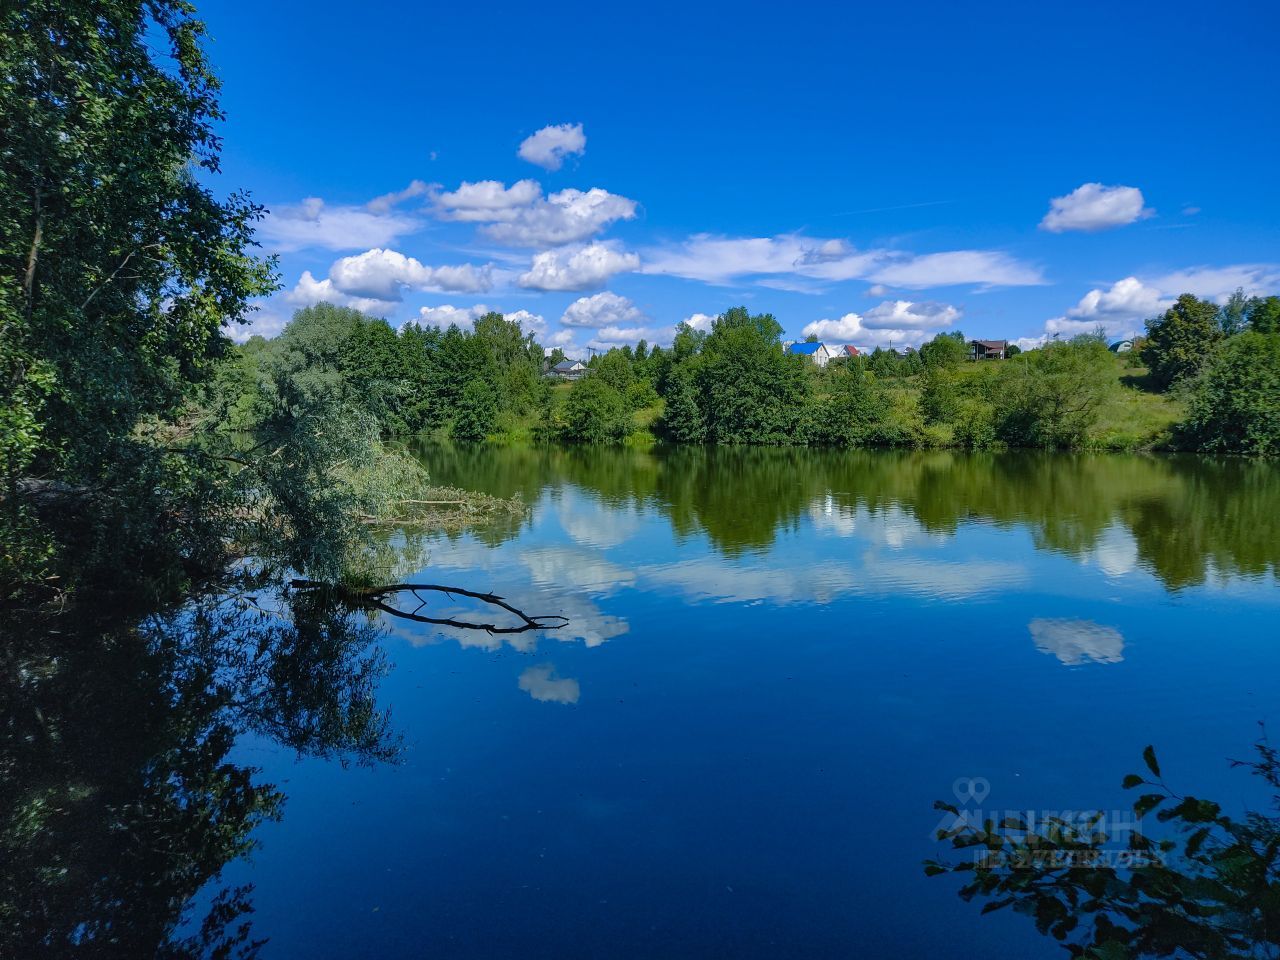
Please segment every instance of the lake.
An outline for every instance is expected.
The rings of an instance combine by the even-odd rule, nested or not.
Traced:
[[[925,878],[920,861],[947,853],[934,838],[937,799],[995,810],[1121,810],[1134,799],[1119,784],[1155,743],[1170,785],[1235,803],[1256,799],[1257,787],[1226,760],[1247,754],[1261,721],[1277,719],[1280,667],[1280,467],[1194,458],[733,449],[695,450],[422,448],[434,480],[527,500],[528,519],[460,535],[390,538],[399,578],[497,592],[530,614],[563,614],[569,625],[553,632],[498,635],[382,618],[391,670],[379,693],[405,743],[400,764],[362,767],[296,756],[266,738],[244,737],[235,753],[288,795],[282,819],[258,829],[259,850],[228,868],[225,880],[254,884],[254,935],[269,938],[266,957],[941,957],[1065,955],[1024,917],[980,912],[957,898],[952,877]],[[431,611],[467,613],[464,603],[440,597]]]

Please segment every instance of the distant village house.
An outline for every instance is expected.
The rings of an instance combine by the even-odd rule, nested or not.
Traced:
[[[975,360],[1006,359],[1009,345],[1008,340],[971,340],[970,345],[970,359]]]
[[[807,341],[793,343],[787,348],[788,353],[805,357],[809,359],[819,367],[825,367],[834,356],[824,343]]]
[[[567,380],[576,380],[584,376],[587,371],[587,367],[581,361],[566,359],[553,366],[550,371],[552,375]]]

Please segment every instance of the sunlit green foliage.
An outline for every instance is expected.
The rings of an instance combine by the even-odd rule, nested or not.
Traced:
[[[187,533],[174,529],[177,511],[200,510],[176,495],[190,469],[136,435],[141,423],[179,417],[196,384],[207,381],[229,345],[221,329],[246,317],[250,299],[272,289],[272,264],[252,255],[252,230],[260,209],[237,193],[221,201],[203,182],[218,169],[218,85],[200,46],[204,29],[177,0],[83,4],[34,0],[3,6],[0,22],[0,214],[0,598],[34,586],[67,589],[68,526],[75,527],[80,565],[112,565],[116,532],[126,526],[160,553],[194,548]],[[74,490],[99,524],[74,523],[64,496]]]
[[[1167,389],[1194,376],[1206,362],[1224,334],[1218,322],[1219,310],[1218,305],[1184,293],[1164,314],[1147,322],[1147,339],[1141,355],[1149,367],[1153,381],[1159,389]]]
[[[1214,354],[1193,385],[1185,428],[1195,446],[1200,450],[1263,456],[1280,456],[1280,333],[1268,334],[1248,332],[1231,338]]]

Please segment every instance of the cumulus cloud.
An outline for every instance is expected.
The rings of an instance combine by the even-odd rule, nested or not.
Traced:
[[[423,223],[415,217],[390,212],[389,206],[382,213],[365,207],[347,206],[327,206],[321,198],[306,198],[301,204],[284,206],[273,209],[259,227],[264,246],[270,251],[287,252],[310,248],[340,250],[385,246],[399,237],[419,231]]]
[[[1080,231],[1093,232],[1123,226],[1154,215],[1154,211],[1145,207],[1143,195],[1138,188],[1129,186],[1106,186],[1100,183],[1085,183],[1067,195],[1051,199],[1049,211],[1041,221],[1040,228],[1050,232]]]
[[[639,269],[640,261],[638,255],[620,250],[613,244],[593,243],[586,246],[545,251],[535,255],[529,271],[519,277],[519,284],[526,288],[557,291],[575,291],[601,288],[617,273]]]
[[[545,199],[520,209],[510,221],[491,223],[481,228],[481,232],[495,241],[512,246],[543,247],[580,242],[596,234],[616,221],[635,219],[637,206],[635,201],[598,188],[585,191],[569,189],[548,195]]]
[[[1108,336],[1124,336],[1138,332],[1146,319],[1159,315],[1171,305],[1179,294],[1188,293],[1221,303],[1239,288],[1249,295],[1267,292],[1280,286],[1280,264],[1255,263],[1216,267],[1200,266],[1146,279],[1130,276],[1115,282],[1108,288],[1094,288],[1087,292],[1075,306],[1045,322],[1045,336],[1017,341],[1023,348],[1040,345],[1050,336],[1069,336],[1091,332],[1101,327]]]
[[[686,318],[683,322],[695,330],[709,332],[718,316],[702,313],[695,313]]]
[[[519,146],[518,157],[550,171],[560,170],[566,156],[581,155],[585,152],[586,140],[582,123],[546,126],[524,140]]]
[[[540,185],[533,180],[521,180],[509,187],[497,181],[465,182],[455,191],[438,193],[435,198],[437,214],[441,219],[481,223],[480,232],[498,243],[520,247],[548,247],[584,241],[618,220],[630,220],[636,216],[637,205],[634,201],[599,188],[587,190],[567,189],[543,197]]]
[[[419,309],[417,320],[422,326],[438,326],[444,329],[453,324],[463,327],[467,327],[473,324],[475,320],[489,311],[488,307],[482,304],[469,307],[458,307],[448,304],[436,306],[424,306]]]
[[[645,251],[643,272],[677,276],[725,286],[743,278],[756,278],[761,285],[815,293],[821,286],[777,279],[786,276],[833,282],[866,277],[880,284],[913,289],[958,284],[977,284],[988,287],[1033,285],[1045,282],[1039,270],[998,251],[968,250],[919,255],[883,249],[858,250],[846,240],[835,238],[809,238],[794,234],[757,238],[728,238],[699,233],[680,244]]]
[[[514,219],[518,212],[539,200],[542,194],[540,183],[526,178],[506,187],[502,182],[490,180],[474,182],[463,182],[457,190],[437,193],[435,199],[437,214],[441,219],[468,222],[490,222]]]
[[[335,287],[347,294],[389,301],[400,301],[404,289],[473,293],[488,291],[493,285],[491,265],[477,267],[471,264],[449,265],[434,267],[426,266],[416,259],[390,249],[374,248],[358,255],[341,258],[331,266],[329,277]]]
[[[652,344],[666,344],[671,342],[674,332],[671,327],[610,327],[597,329],[587,344],[600,350],[624,344],[634,344],[643,339]]]
[[[393,208],[406,200],[427,194],[431,187],[424,181],[415,179],[403,190],[387,193],[373,199],[366,204],[366,209],[375,214],[385,214],[390,212]]]
[[[544,345],[551,348],[559,347],[563,349],[573,347],[575,332],[567,329],[561,329],[552,333],[543,339]]]
[[[807,324],[802,331],[804,336],[814,335],[833,344],[849,343],[862,347],[892,346],[897,347],[918,346],[935,335],[937,331],[950,325],[962,315],[960,309],[945,303],[897,300],[884,302],[863,314],[851,312],[837,319],[823,319]]]
[[[1075,307],[1068,309],[1065,315],[1047,320],[1045,327],[1046,334],[1071,336],[1092,331],[1101,326],[1108,335],[1132,332],[1145,319],[1164,311],[1172,301],[1162,296],[1160,291],[1131,276],[1115,282],[1109,289],[1095,288],[1086,293]]]
[[[387,317],[395,308],[397,304],[378,299],[351,295],[337,288],[330,279],[316,280],[310,271],[304,271],[294,288],[284,294],[283,299],[294,306],[304,307],[326,302],[341,306],[346,306],[380,317]]]
[[[561,324],[567,327],[591,328],[622,327],[628,325],[635,325],[645,319],[644,313],[628,299],[608,291],[588,297],[582,297],[570,304],[561,318]]]
[[[895,300],[882,303],[863,314],[862,322],[867,328],[900,330],[907,329],[936,329],[949,326],[962,315],[960,309],[949,304],[934,302],[915,302],[904,300]]]
[[[549,663],[536,666],[531,666],[522,672],[518,680],[519,689],[528,693],[535,700],[542,702],[549,702],[565,704],[572,704],[578,702],[580,695],[580,686],[578,680],[570,678],[558,678],[554,668]]]
[[[471,327],[478,318],[494,310],[490,306],[479,304],[468,307],[459,307],[448,304],[421,307],[416,318],[417,322],[424,326],[438,326],[444,329],[453,323],[462,328]],[[546,322],[543,316],[522,309],[503,312],[504,318],[509,321],[519,322],[524,332],[540,333],[546,329]]]

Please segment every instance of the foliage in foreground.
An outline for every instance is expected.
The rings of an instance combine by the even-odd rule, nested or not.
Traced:
[[[1144,790],[1132,806],[1139,820],[1155,811],[1158,823],[1169,825],[1171,835],[1156,839],[1134,829],[1123,851],[1133,865],[1119,867],[1105,857],[1118,852],[1101,811],[1070,819],[1054,817],[1032,827],[1019,817],[973,824],[954,805],[940,801],[934,807],[957,818],[953,827],[939,831],[938,838],[975,856],[964,862],[926,861],[928,875],[957,874],[967,878],[959,893],[965,900],[982,899],[984,914],[1008,907],[1033,919],[1039,932],[1060,940],[1071,956],[1102,960],[1178,956],[1223,960],[1274,955],[1280,948],[1280,898],[1275,894],[1280,877],[1280,756],[1265,738],[1256,743],[1257,761],[1232,763],[1248,769],[1277,792],[1269,812],[1248,811],[1240,820],[1224,814],[1218,802],[1175,794],[1164,781],[1153,748],[1143,751],[1147,773],[1125,776],[1124,788]]]

